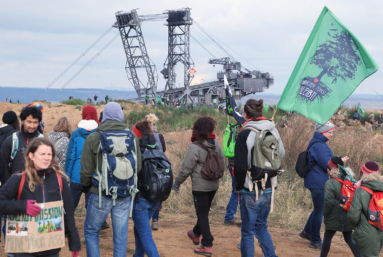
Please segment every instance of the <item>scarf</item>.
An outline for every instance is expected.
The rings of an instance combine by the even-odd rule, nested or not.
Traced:
[[[207,137],[205,138],[207,139],[216,139],[216,135],[213,133],[212,133]],[[196,141],[196,137],[192,136],[191,138],[191,142],[192,142]]]
[[[256,118],[251,118],[246,120],[242,126],[241,131],[242,131],[246,124],[250,121],[255,121],[264,120],[268,120],[264,117],[260,117]]]
[[[135,135],[139,138],[140,138],[142,134],[136,127],[136,125],[134,125],[133,131]]]

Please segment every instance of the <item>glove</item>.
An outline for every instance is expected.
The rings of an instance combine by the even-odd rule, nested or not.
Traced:
[[[88,193],[90,189],[92,186],[93,185],[86,186],[82,185],[81,190],[82,192],[86,194],[87,193]]]
[[[27,214],[33,217],[38,216],[36,215],[40,214],[41,210],[40,206],[33,204],[36,203],[36,200],[27,200],[26,207],[26,214]]]
[[[73,251],[71,252],[73,257],[78,257],[79,255],[79,251]]]
[[[172,190],[177,191],[179,191],[180,187],[181,186],[178,186],[175,184],[172,185]]]

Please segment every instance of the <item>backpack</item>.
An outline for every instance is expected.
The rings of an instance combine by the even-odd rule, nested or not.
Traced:
[[[139,187],[141,196],[150,201],[155,202],[161,202],[167,200],[171,192],[173,181],[173,175],[170,161],[165,155],[162,150],[162,145],[160,149],[159,147],[162,143],[158,143],[155,148],[146,147],[142,155],[142,168],[140,173],[138,177],[139,179]]]
[[[227,125],[223,135],[223,155],[228,158],[232,158],[234,157],[234,153],[235,147],[236,137],[235,139],[237,129],[240,129],[241,125],[242,124],[235,123],[231,123]]]
[[[18,151],[24,149],[19,149],[19,139],[17,135],[18,132],[14,132],[12,135],[12,147],[10,159],[8,165],[8,169],[9,173],[11,172],[12,164],[13,161],[16,156]],[[43,138],[44,136],[43,134],[39,134],[38,138]]]
[[[369,223],[379,229],[380,233],[382,231],[383,225],[383,192],[379,191],[375,192],[368,188],[364,186],[360,187],[372,195],[369,205],[368,210],[368,216],[367,218]]]
[[[274,178],[282,172],[281,167],[281,159],[279,153],[279,143],[276,137],[267,129],[261,131],[249,126],[243,129],[251,130],[246,141],[248,152],[247,161],[248,159],[248,168],[246,180],[247,181],[249,190],[252,191],[253,185],[255,185],[256,201],[258,201],[258,182],[261,182],[262,188],[262,193],[265,188],[267,181],[270,177],[271,181],[272,193],[271,212],[273,211],[275,187],[274,181],[277,182]]]
[[[204,163],[205,164],[197,163],[202,166],[201,173],[202,178],[206,180],[214,180],[218,179],[222,177],[224,173],[225,167],[224,159],[220,156],[218,154],[215,150],[211,150],[202,144],[199,144],[198,141],[193,142],[193,143],[208,152],[207,157]]]
[[[92,178],[93,185],[99,189],[99,208],[101,208],[102,191],[107,195],[111,195],[113,200],[113,206],[115,206],[115,200],[118,196],[124,198],[130,196],[132,197],[132,207],[136,193],[138,193],[137,184],[137,148],[134,134],[130,130],[126,129],[122,131],[105,131],[100,133],[100,142],[98,152],[101,151],[102,157],[101,166],[99,169],[99,155],[97,152],[96,171],[97,175]]]
[[[344,180],[337,178],[330,178],[339,181],[342,185],[340,198],[339,203],[340,207],[345,211],[348,212],[350,208],[353,198],[354,192],[355,194],[356,187],[352,182],[348,180]]]
[[[309,171],[313,169],[315,167],[316,163],[309,167],[308,164],[308,153],[311,148],[314,144],[318,143],[320,142],[314,142],[313,144],[301,153],[299,155],[296,163],[295,170],[299,177],[304,178],[308,175]]]
[[[25,182],[26,175],[25,174],[24,170],[22,171],[21,180],[19,186],[17,200],[20,200],[21,195]],[[61,173],[56,172],[56,174],[58,179],[59,187],[60,185],[60,189],[61,195],[63,191],[63,187],[62,178],[60,174]]]

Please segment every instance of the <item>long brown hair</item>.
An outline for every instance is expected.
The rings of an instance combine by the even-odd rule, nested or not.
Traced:
[[[136,127],[139,131],[140,131],[142,135],[146,135],[154,137],[153,132],[151,128],[151,124],[146,120],[144,120],[139,122],[135,125]]]
[[[48,146],[51,148],[52,152],[52,159],[50,165],[48,167],[53,169],[68,180],[68,178],[65,172],[61,171],[57,161],[55,158],[56,155],[54,146],[51,142],[51,141],[46,138],[34,138],[29,144],[26,150],[25,155],[25,172],[28,183],[28,184],[30,191],[34,192],[36,185],[41,184],[43,183],[43,179],[38,175],[34,165],[34,163],[29,157],[29,153],[31,153],[35,154],[39,146],[44,145]]]
[[[70,120],[67,116],[64,116],[60,118],[54,126],[53,130],[56,132],[63,132],[67,134],[69,138],[71,137],[72,129],[71,121]]]

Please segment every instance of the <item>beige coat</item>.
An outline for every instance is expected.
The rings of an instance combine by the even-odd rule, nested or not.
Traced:
[[[202,191],[206,192],[218,190],[219,186],[219,179],[215,180],[206,180],[202,178],[201,174],[201,170],[204,163],[207,157],[208,152],[197,145],[191,144],[187,152],[180,171],[178,175],[175,180],[175,185],[180,186],[190,175],[192,182],[192,191]],[[212,149],[215,148],[215,151],[224,159],[221,147],[215,139],[215,145],[211,144],[206,141],[204,142],[205,146]]]

